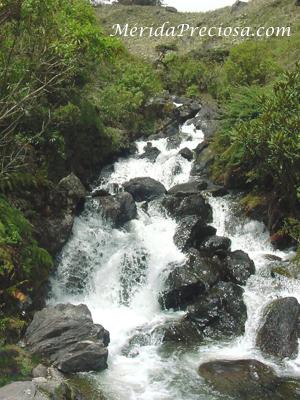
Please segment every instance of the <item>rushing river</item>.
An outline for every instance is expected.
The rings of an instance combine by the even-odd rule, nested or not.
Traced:
[[[217,234],[232,239],[232,250],[240,249],[246,251],[256,264],[256,273],[248,280],[244,296],[248,312],[245,335],[232,341],[208,341],[197,347],[188,347],[162,344],[156,335],[151,336],[151,332],[165,321],[180,318],[184,312],[162,311],[158,303],[158,295],[163,286],[162,275],[170,262],[183,260],[184,256],[172,242],[177,223],[167,216],[158,201],[151,202],[147,211],[138,204],[138,219],[131,221],[121,229],[113,229],[101,218],[94,198],[88,198],[85,210],[75,221],[72,236],[62,251],[57,272],[52,281],[52,294],[51,303],[71,302],[75,304],[85,303],[92,312],[94,322],[102,324],[110,333],[110,337],[108,369],[98,374],[89,374],[94,383],[109,400],[215,400],[228,398],[211,390],[197,374],[197,368],[202,362],[219,358],[256,358],[274,366],[280,374],[300,375],[300,358],[277,365],[270,359],[265,359],[255,347],[256,333],[265,305],[276,297],[294,296],[300,301],[300,281],[281,277],[270,278],[270,264],[265,255],[273,255],[286,260],[291,254],[273,250],[269,240],[269,235],[263,224],[243,218],[239,213],[236,197],[229,195],[223,198],[209,198],[213,211],[213,224],[217,229]],[[134,156],[116,161],[113,171],[104,173],[100,186],[112,192],[119,185],[132,178],[149,176],[163,183],[167,189],[177,184],[188,182],[192,164],[177,154],[180,149],[186,147],[193,149],[203,140],[203,133],[187,122],[181,129],[182,142],[178,148],[168,150],[167,139],[152,140],[152,144],[162,151],[154,163]],[[151,340],[143,346],[136,344],[130,352],[125,352],[129,339],[141,329],[150,333]],[[137,144],[140,155],[146,143],[140,140]]]

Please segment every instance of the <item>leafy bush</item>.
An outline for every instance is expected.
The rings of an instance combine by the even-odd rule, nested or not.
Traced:
[[[300,66],[298,65],[295,71],[285,73],[280,81],[275,84],[271,94],[262,96],[257,99],[259,115],[255,118],[238,123],[230,133],[230,147],[223,153],[221,161],[226,169],[238,168],[243,179],[253,186],[272,189],[282,199],[286,201],[287,210],[294,211],[298,204],[299,199],[300,175],[300,115],[299,111],[300,97]]]
[[[265,85],[274,75],[278,68],[271,53],[270,48],[266,42],[247,41],[232,48],[228,57],[224,65],[224,69],[226,80],[230,85],[253,85],[251,84]]]
[[[27,303],[29,295],[34,297],[40,288],[48,278],[52,265],[52,260],[49,254],[43,249],[39,247],[33,237],[32,226],[24,217],[20,211],[10,206],[5,199],[0,198],[0,310],[0,317],[8,315],[15,316],[17,319],[22,317],[22,304]],[[13,325],[9,324],[10,330]]]

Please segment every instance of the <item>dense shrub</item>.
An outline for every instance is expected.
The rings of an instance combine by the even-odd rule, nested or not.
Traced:
[[[257,99],[258,105],[258,113],[257,117],[238,123],[227,136],[230,141],[230,147],[222,154],[221,163],[225,169],[229,169],[238,167],[242,178],[253,186],[274,191],[280,198],[285,200],[290,211],[294,211],[299,204],[300,172],[300,115],[299,111],[300,97],[300,69],[299,64],[294,72],[286,72],[281,80],[275,84],[271,94],[262,96]]]
[[[31,301],[48,278],[52,265],[52,260],[48,253],[43,249],[39,247],[33,236],[32,226],[25,218],[20,211],[10,206],[4,198],[0,198],[0,336],[7,330],[14,331],[14,333],[21,331],[24,324],[19,319],[23,316],[22,311],[29,305]]]
[[[247,41],[232,48],[228,57],[224,65],[224,71],[227,83],[231,85],[250,85],[255,84],[264,85],[271,79],[278,68],[270,50],[270,48],[266,42]]]

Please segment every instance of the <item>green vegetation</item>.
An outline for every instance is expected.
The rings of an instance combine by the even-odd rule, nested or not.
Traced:
[[[52,267],[52,260],[48,253],[43,249],[39,247],[33,237],[32,226],[24,217],[20,211],[12,207],[2,198],[0,198],[0,280],[1,284],[0,289],[0,340],[4,339],[13,342],[19,338],[25,326],[22,311],[27,310],[32,300],[39,292],[43,284],[47,281],[49,273]]]
[[[143,107],[148,98],[162,90],[156,73],[147,62],[139,60],[129,54],[120,41],[104,34],[96,20],[94,10],[88,0],[50,0],[46,3],[41,0],[1,0],[0,5],[1,39],[0,44],[0,261],[0,338],[7,341],[17,341],[24,330],[32,308],[42,294],[43,286],[47,280],[52,267],[52,261],[47,251],[39,247],[35,239],[35,228],[30,222],[39,218],[37,214],[40,210],[28,210],[28,193],[33,192],[44,201],[43,193],[51,193],[51,188],[62,178],[72,171],[85,182],[95,173],[97,168],[128,147],[133,137],[142,132],[149,131],[154,128],[154,120],[148,120],[142,116]],[[25,209],[27,219],[13,204]]]
[[[8,345],[10,346],[0,347],[0,387],[11,382],[19,380],[30,380],[32,376],[32,369],[37,365],[38,361],[30,356],[26,351],[18,347],[13,345]]]

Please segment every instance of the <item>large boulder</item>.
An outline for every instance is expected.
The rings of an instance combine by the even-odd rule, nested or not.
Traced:
[[[85,200],[86,192],[85,188],[77,176],[72,173],[61,180],[56,187],[47,188],[45,192],[42,190],[37,193],[32,192],[26,206],[26,211],[31,210],[35,210],[29,215],[30,222],[34,225],[38,241],[40,245],[48,250],[52,255],[56,255],[62,248],[68,239],[71,233],[75,217],[83,210]]]
[[[197,297],[205,292],[220,279],[220,266],[217,260],[203,257],[197,250],[191,249],[187,254],[187,259],[185,263],[177,265],[175,265],[165,280],[165,289],[161,294],[159,300],[161,306],[165,308],[184,309],[189,304],[193,302]]]
[[[127,182],[123,186],[125,191],[129,193],[133,196],[134,200],[138,202],[145,201],[150,201],[161,196],[167,192],[163,184],[149,177],[137,177],[139,178],[134,178]]]
[[[281,358],[289,357],[290,359],[298,355],[298,333],[297,331],[300,313],[300,306],[296,298],[290,297],[282,298],[272,301],[267,307],[264,313],[263,323],[258,332],[256,344],[264,353]]]
[[[97,198],[99,205],[99,209],[105,219],[112,223],[113,227],[118,227],[131,220],[137,218],[137,208],[134,200],[131,194],[126,192],[125,192],[112,196],[102,196]]]
[[[162,204],[167,210],[169,214],[173,217],[177,219],[181,219],[188,216],[195,216],[202,217],[203,221],[210,222],[212,221],[212,209],[210,205],[200,193],[195,194],[186,192],[181,195],[179,191],[173,195],[167,195],[163,200]]]
[[[42,310],[35,313],[33,320],[27,329],[24,339],[29,350],[34,354],[46,359],[64,373],[71,373],[105,369],[107,365],[109,334],[101,325],[94,324],[89,309],[83,304],[77,306],[69,304],[57,304],[59,305],[47,307]]]
[[[228,254],[226,261],[226,267],[228,274],[228,280],[229,280],[238,284],[245,285],[248,279],[251,275],[255,273],[255,267],[254,263],[250,258],[246,252],[238,250]]]
[[[207,296],[203,296],[194,304],[188,307],[188,311],[186,318],[194,322],[202,331],[205,336],[217,338],[222,337],[231,337],[243,334],[247,317],[247,309],[243,299],[244,290],[239,286],[230,282],[223,282],[221,281],[211,288]]]
[[[86,196],[86,192],[85,188],[78,177],[73,173],[71,173],[71,174],[61,180],[58,184],[58,189],[63,192],[65,192],[70,200],[70,201],[73,200],[77,203],[83,200],[84,200],[85,196]]]
[[[157,158],[160,153],[160,151],[158,148],[154,147],[153,146],[151,142],[148,142],[146,146],[144,148],[144,153],[138,157],[141,159],[147,159],[152,162],[155,162]]]
[[[199,367],[199,374],[218,391],[225,395],[229,395],[236,399],[251,400],[272,400],[276,394],[276,390],[278,383],[276,375],[274,371],[271,367],[267,366],[259,361],[251,359],[247,359],[243,360],[217,360],[204,363]]]

